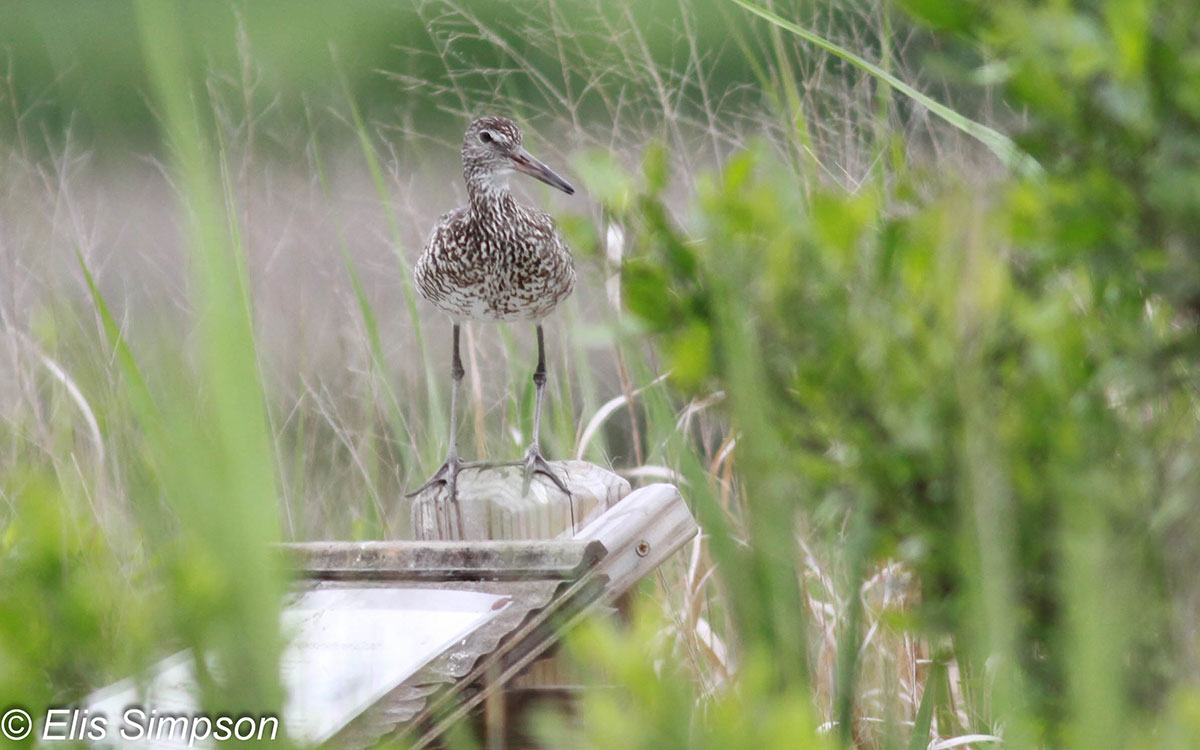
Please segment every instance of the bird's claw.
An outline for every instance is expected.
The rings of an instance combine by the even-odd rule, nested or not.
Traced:
[[[527,452],[522,463],[524,467],[524,481],[522,494],[527,495],[532,478],[534,474],[542,474],[546,476],[569,498],[573,495],[563,481],[552,469],[549,464],[542,456],[537,446],[531,446]]]
[[[415,491],[406,494],[405,497],[410,499],[416,497],[432,486],[442,483],[446,485],[448,493],[450,499],[456,502],[457,475],[466,469],[486,468],[495,465],[485,461],[463,461],[455,455],[451,455],[427,482]]]
[[[418,489],[405,495],[406,498],[413,498],[423,493],[429,488],[439,484],[445,484],[448,498],[452,501],[457,502],[457,477],[461,470],[469,465],[460,460],[457,455],[451,454],[433,476]]]
[[[461,461],[456,455],[449,456],[443,464],[428,481],[415,491],[406,494],[405,497],[410,499],[420,495],[430,488],[440,484],[445,485],[448,499],[457,504],[457,476],[463,469],[471,468],[507,466],[522,466],[524,470],[524,480],[522,494],[527,495],[534,474],[541,474],[547,477],[568,497],[572,496],[571,491],[541,454],[537,447],[530,447],[522,460],[502,463],[492,463],[480,461],[470,462]]]

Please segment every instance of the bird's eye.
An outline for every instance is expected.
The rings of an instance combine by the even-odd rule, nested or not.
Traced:
[[[489,131],[483,131],[479,137],[481,142],[491,144],[494,139],[492,135]]]

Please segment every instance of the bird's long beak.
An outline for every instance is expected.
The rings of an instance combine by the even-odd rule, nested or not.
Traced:
[[[529,175],[570,195],[574,194],[575,190],[572,185],[540,161],[532,156],[525,148],[520,148],[510,156],[514,169]]]

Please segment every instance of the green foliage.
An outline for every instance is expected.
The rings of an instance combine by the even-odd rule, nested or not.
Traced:
[[[79,511],[53,479],[39,472],[24,476],[8,476],[1,488],[5,496],[17,498],[0,541],[0,678],[0,705],[44,706],[76,700],[104,681],[120,678],[146,662],[146,655],[138,649],[156,634],[148,616],[155,609],[123,569],[95,521]]]
[[[1200,223],[1200,196],[1194,185],[1200,164],[1200,109],[1196,105],[1196,53],[1200,22],[1192,4],[1109,2],[1092,6],[1026,9],[1020,4],[1004,4],[987,28],[987,40],[1005,55],[1010,72],[1007,85],[1015,99],[1039,114],[1025,140],[1035,152],[1056,162],[1052,177],[1037,190],[1035,201],[1041,213],[1042,239],[1090,255],[1100,283],[1137,297],[1149,290],[1164,294],[1184,311],[1194,309],[1200,277],[1192,247],[1195,227]]]
[[[742,689],[707,698],[699,693],[695,680],[683,670],[655,631],[659,627],[652,617],[644,617],[635,622],[628,633],[622,633],[605,623],[588,623],[572,641],[574,654],[591,682],[611,681],[625,689],[599,692],[585,702],[579,721],[588,728],[588,746],[603,750],[653,750],[664,747],[731,750],[776,747],[818,750],[834,747],[830,740],[816,734],[812,708],[803,689],[777,690],[772,687],[774,666],[757,660],[744,666],[738,682]],[[540,730],[554,746],[577,746],[578,740],[558,716],[543,716]],[[628,648],[629,638],[649,649],[649,653]],[[695,709],[703,700],[705,707],[702,712]]]
[[[38,340],[22,339],[27,351],[40,353],[41,345],[80,358],[79,348],[100,348],[100,360],[113,359],[114,379],[95,378],[80,388],[47,354],[40,357],[59,382],[48,398],[56,404],[64,391],[94,429],[95,466],[78,456],[72,414],[53,408],[44,428],[60,434],[47,456],[20,439],[12,443],[28,470],[6,479],[2,494],[12,499],[3,516],[0,676],[5,704],[23,706],[36,716],[51,704],[76,701],[100,686],[139,672],[170,648],[191,647],[207,711],[275,713],[280,709],[278,611],[285,587],[271,542],[280,539],[275,475],[236,223],[227,215],[215,144],[204,134],[178,58],[187,49],[171,5],[146,4],[139,19],[167,137],[173,146],[189,236],[196,306],[195,339],[200,367],[187,366],[182,348],[171,351],[153,389],[78,248],[75,252],[97,324],[91,338],[74,339],[76,328],[43,326]],[[108,499],[104,446],[121,445],[133,510],[101,506],[97,498]],[[71,320],[46,300],[47,321]]]
[[[1164,337],[1152,321],[1097,302],[1086,266],[1071,268],[1068,257],[1037,277],[1021,266],[1022,253],[994,231],[1008,218],[1007,204],[990,209],[954,190],[896,216],[882,210],[877,194],[822,192],[805,204],[786,187],[789,177],[747,154],[700,188],[701,241],[686,243],[660,221],[661,211],[646,211],[640,244],[657,252],[658,284],[629,285],[630,306],[664,335],[669,363],[683,373],[683,386],[712,381],[731,391],[740,452],[772,456],[746,477],[749,516],[763,514],[762,529],[788,528],[796,512],[835,518],[855,509],[871,516],[870,542],[877,556],[901,554],[923,575],[926,623],[969,636],[983,607],[1009,623],[1039,711],[1056,717],[1072,633],[1061,604],[1062,579],[1077,563],[1096,567],[1070,591],[1083,595],[1089,580],[1106,580],[1138,622],[1114,622],[1101,640],[1139,663],[1103,676],[1128,686],[1130,697],[1166,676],[1146,669],[1160,645],[1132,633],[1163,632],[1164,592],[1155,541],[1147,525],[1163,499],[1154,483],[1160,457],[1180,448],[1177,435],[1139,417],[1145,397],[1113,409],[1113,392],[1145,391],[1156,379],[1151,356]],[[748,544],[764,569],[779,564],[770,536]],[[1012,577],[998,602],[983,602],[991,576]],[[1105,553],[1086,561],[1063,558],[1073,544]],[[1165,395],[1154,403],[1175,411],[1183,402]],[[999,559],[977,559],[992,550]]]
[[[1197,18],[1176,5],[1130,2],[1037,7],[1011,2],[958,18],[918,11],[918,17],[977,36],[1011,70],[1008,86],[1033,117],[1022,144],[1048,168],[1045,177],[1003,179],[983,195],[953,178],[900,170],[886,190],[823,188],[804,199],[793,187],[795,176],[758,148],[733,159],[696,189],[694,226],[673,223],[659,192],[646,188],[624,216],[645,254],[626,263],[628,305],[658,335],[681,388],[727,390],[736,433],[749,536],[743,549],[712,548],[721,567],[767,571],[782,564],[789,543],[775,530],[794,526],[797,513],[830,520],[866,513],[872,557],[900,556],[922,577],[922,631],[953,633],[977,697],[975,709],[1005,725],[1010,745],[1121,746],[1158,713],[1163,697],[1187,674],[1172,667],[1170,629],[1169,525],[1159,523],[1176,493],[1195,491],[1194,478],[1169,474],[1170,457],[1192,449],[1196,279],[1198,191],[1190,189],[1200,137],[1185,61],[1195,58]],[[760,623],[769,614],[741,600],[734,573],[729,594],[747,650],[785,654],[789,645]],[[803,618],[790,582],[775,580],[775,620]],[[803,684],[804,673],[782,672],[783,684]]]

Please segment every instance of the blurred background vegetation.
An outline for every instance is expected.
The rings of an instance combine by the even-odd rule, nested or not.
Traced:
[[[938,2],[861,0],[597,3],[586,0],[202,3],[195,2],[0,3],[0,706],[65,704],[184,645],[216,659],[203,681],[207,706],[244,713],[278,705],[276,609],[287,586],[268,545],[281,540],[404,538],[404,493],[444,455],[448,326],[413,296],[407,271],[436,215],[463,199],[456,148],[470,116],[502,112],[525,126],[529,148],[585,188],[575,199],[521,186],[555,213],[575,250],[585,282],[554,321],[546,452],[607,463],[636,481],[678,481],[706,533],[640,589],[629,627],[592,624],[571,641],[581,664],[621,690],[588,693],[576,718],[547,715],[537,727],[550,747],[1189,748],[1200,746],[1197,361],[1200,333],[1200,8],[1164,0]],[[515,458],[529,429],[531,345],[525,329],[468,328],[466,442],[480,456]]]

